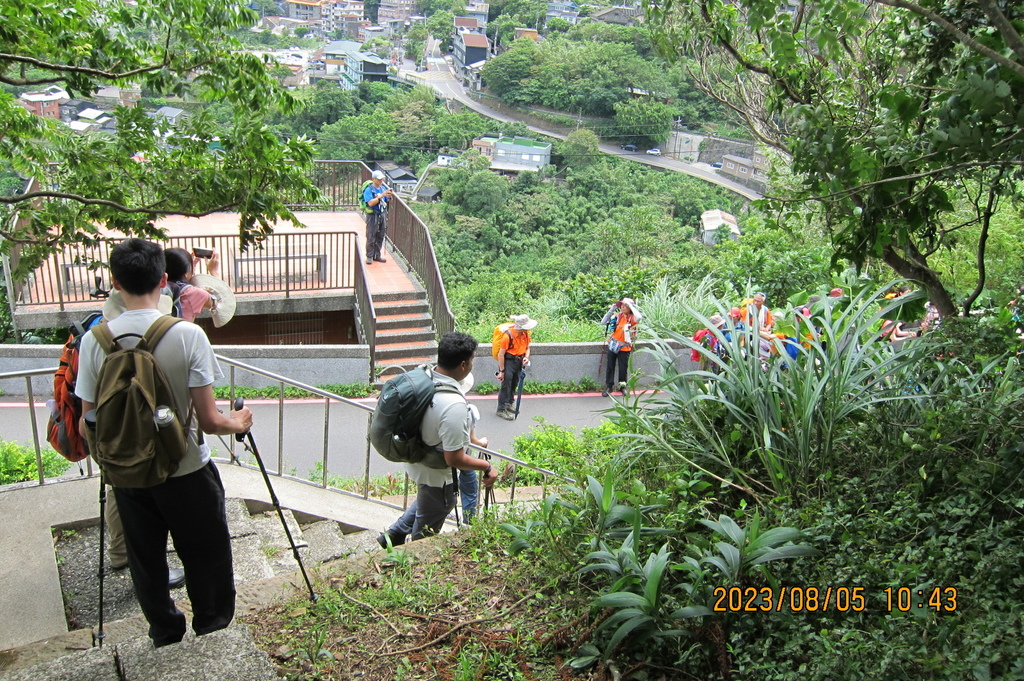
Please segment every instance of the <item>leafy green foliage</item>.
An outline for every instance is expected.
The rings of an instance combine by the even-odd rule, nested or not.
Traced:
[[[374,392],[370,385],[358,383],[350,384],[327,384],[315,386],[319,389],[349,398],[357,398],[366,397]],[[279,387],[271,386],[257,388],[245,386],[235,386],[233,396],[248,399],[276,399],[282,396],[282,392]],[[283,397],[291,399],[319,397],[313,393],[290,386],[284,386]],[[229,399],[232,393],[230,386],[214,386],[214,397],[219,400]]]
[[[977,285],[963,304],[969,308],[985,287],[984,256],[999,200],[1020,198],[1019,159],[1024,143],[1016,134],[1022,118],[1018,103],[1024,95],[1024,56],[1020,6],[997,10],[982,2],[935,10],[914,2],[885,2],[885,11],[865,13],[858,1],[811,2],[793,17],[782,17],[770,0],[745,0],[739,4],[691,5],[670,0],[651,9],[660,52],[667,55],[702,55],[700,68],[689,72],[723,101],[744,101],[744,119],[765,140],[790,154],[799,183],[785,189],[780,211],[798,217],[808,199],[821,202],[833,234],[834,258],[861,264],[879,257],[902,277],[921,281],[944,316],[960,308],[929,258],[969,237]],[[721,77],[738,69],[743,77]]]
[[[5,441],[0,441],[0,485],[10,484],[35,480],[38,476],[36,455],[33,447],[19,445],[13,442]],[[58,453],[49,447],[45,447],[42,451],[42,458],[43,474],[45,478],[51,478],[59,476],[66,472],[71,464]]]
[[[536,424],[527,434],[516,436],[513,442],[514,456],[529,464],[550,470],[561,475],[579,479],[587,470],[600,471],[615,457],[619,449],[619,440],[609,437],[619,432],[612,423],[606,421],[596,427],[584,427],[578,431],[549,423],[542,417],[535,417]],[[517,471],[517,480],[523,484],[540,484],[541,476],[527,469]]]
[[[132,83],[154,93],[221,101],[232,109],[231,124],[223,127],[202,111],[174,125],[148,117],[140,108],[116,107],[117,130],[113,135],[75,134],[59,122],[30,115],[7,90],[0,94],[0,124],[5,130],[0,162],[39,182],[34,193],[0,197],[0,214],[5,250],[22,243],[21,269],[31,268],[48,252],[64,243],[91,243],[103,227],[144,237],[160,237],[152,221],[163,215],[201,215],[230,209],[241,213],[239,233],[246,243],[268,234],[272,223],[280,219],[298,222],[287,206],[292,203],[315,203],[320,196],[307,179],[313,145],[300,139],[282,141],[267,131],[262,118],[275,108],[294,109],[294,97],[282,90],[258,56],[234,50],[233,30],[252,25],[256,14],[240,5],[206,0],[131,3],[78,1],[60,6],[4,2],[1,41],[8,56],[0,68],[0,83],[27,88],[57,84],[73,96],[87,96],[104,86]],[[7,220],[16,209],[24,219],[15,224]]]

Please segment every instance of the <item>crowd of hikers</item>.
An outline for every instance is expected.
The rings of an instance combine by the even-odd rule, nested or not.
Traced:
[[[713,361],[712,356],[727,360],[733,346],[732,335],[739,332],[739,343],[741,348],[756,347],[761,360],[766,361],[773,355],[786,355],[791,359],[796,359],[800,352],[818,339],[822,330],[816,323],[811,308],[824,298],[820,295],[809,296],[806,304],[794,309],[795,320],[788,333],[777,328],[777,321],[766,303],[766,294],[759,292],[752,297],[731,308],[725,318],[717,313],[707,318],[711,326],[698,330],[691,339],[708,352],[692,349],[691,358],[705,370],[718,371],[722,365]],[[938,324],[939,316],[935,306],[926,302],[924,318],[909,324],[895,319],[883,319],[876,338],[878,342],[899,343],[921,335]],[[909,287],[902,286],[886,294],[883,299],[890,300],[909,293]],[[841,299],[845,294],[842,288],[832,288],[827,297]]]

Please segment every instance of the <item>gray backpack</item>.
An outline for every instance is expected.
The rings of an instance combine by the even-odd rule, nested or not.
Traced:
[[[432,402],[436,392],[451,392],[461,395],[459,389],[449,383],[435,380],[430,370],[424,367],[417,367],[397,376],[385,384],[371,419],[370,430],[370,440],[377,452],[389,461],[403,463],[419,463],[434,469],[444,469],[449,467],[444,458],[443,450],[438,446],[427,445],[421,438],[420,426],[426,411]]]

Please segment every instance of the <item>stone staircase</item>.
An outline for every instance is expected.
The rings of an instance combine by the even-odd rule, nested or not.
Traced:
[[[94,520],[54,528],[54,544],[70,631],[65,635],[0,654],[0,681],[59,679],[64,681],[189,680],[217,679],[221,681],[277,678],[267,655],[256,648],[246,628],[236,623],[224,631],[197,638],[189,632],[181,645],[154,650],[146,634],[146,625],[136,602],[129,570],[109,571],[104,581],[104,627],[108,637],[103,649],[90,648],[91,633],[97,625],[98,582],[96,565],[99,554],[98,523]],[[230,498],[226,502],[232,546],[235,580],[239,593],[238,612],[251,608],[262,597],[253,597],[264,583],[268,591],[279,591],[282,577],[303,593],[305,586],[277,511],[267,502]],[[317,564],[380,550],[374,532],[284,508],[283,513],[310,579]],[[171,591],[181,611],[190,612],[184,587]],[[173,568],[181,565],[169,543],[168,562]]]
[[[436,361],[436,335],[425,292],[419,290],[411,293],[396,293],[373,295],[373,302],[377,317],[377,331],[375,341],[375,374],[378,378],[378,386],[395,375],[423,363]]]

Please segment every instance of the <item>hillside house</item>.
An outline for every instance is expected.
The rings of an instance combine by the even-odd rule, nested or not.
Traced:
[[[719,209],[712,209],[701,214],[701,224],[698,237],[703,244],[710,247],[720,243],[723,239],[738,240],[741,234],[736,217]]]
[[[60,106],[70,100],[68,93],[59,87],[53,86],[41,91],[27,92],[20,95],[18,101],[20,105],[34,115],[45,118],[60,120],[61,116],[60,111]]]
[[[594,12],[590,16],[591,20],[612,24],[626,26],[634,26],[642,20],[643,14],[643,10],[638,8],[616,6]]]

